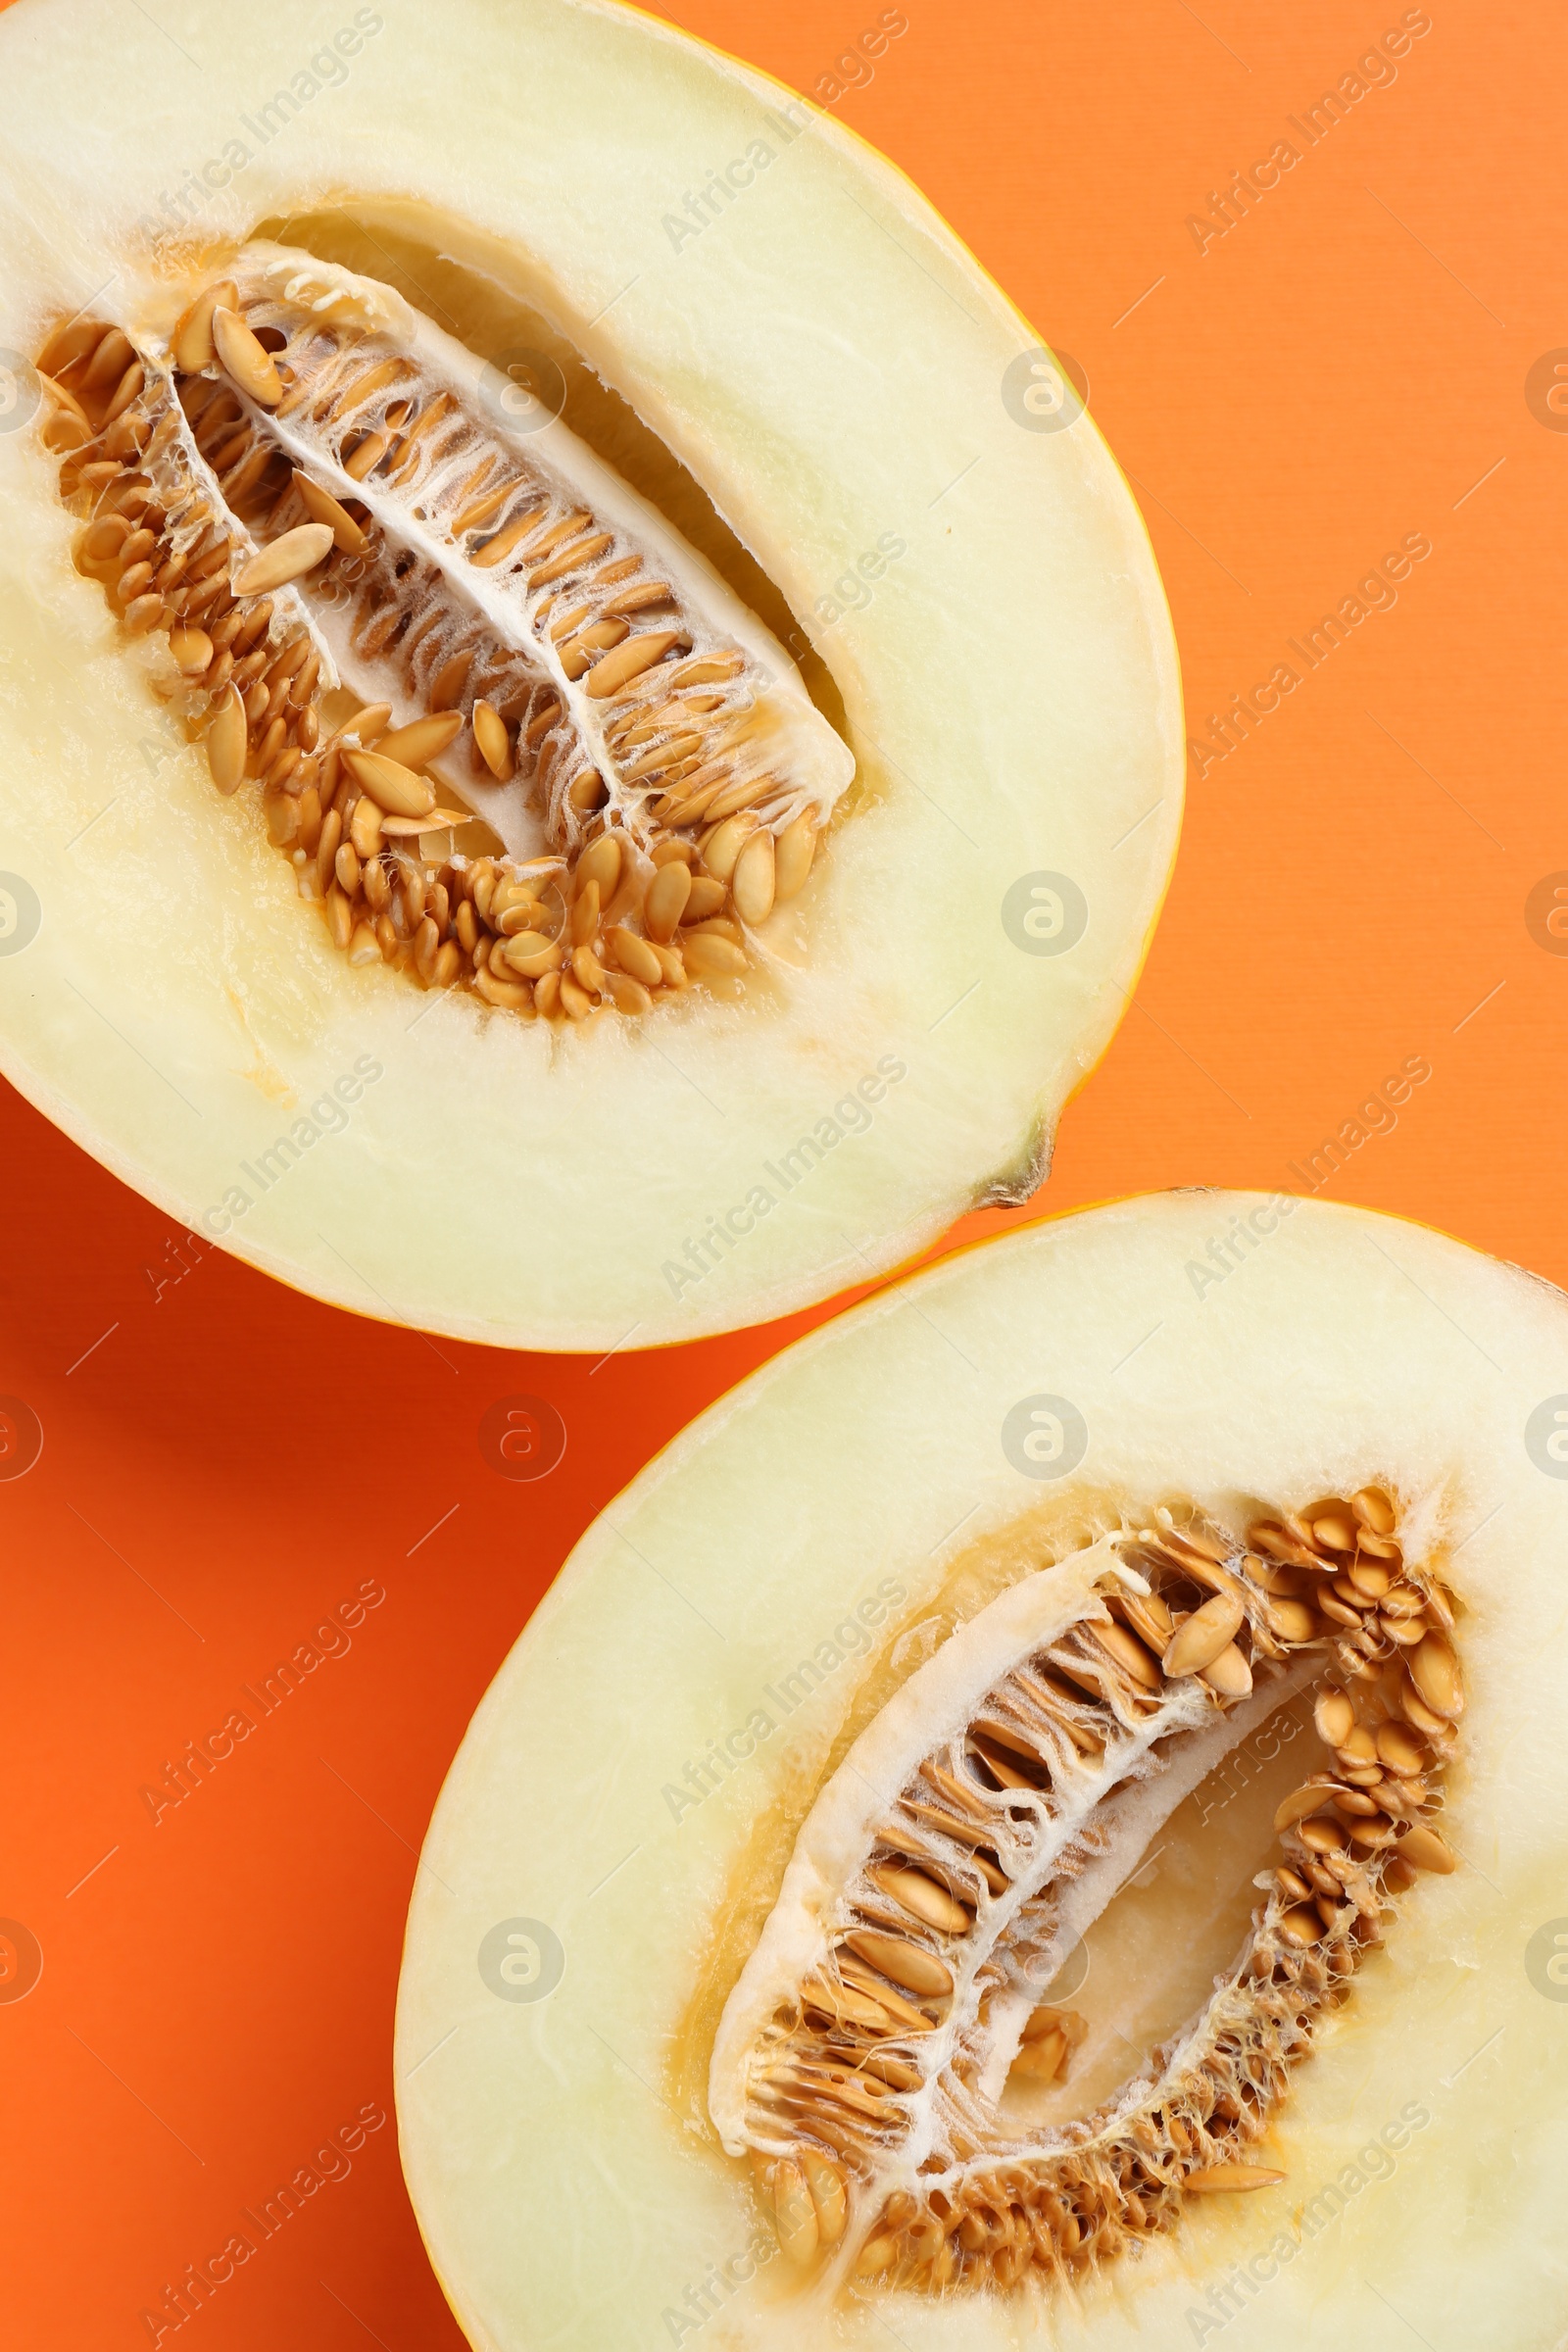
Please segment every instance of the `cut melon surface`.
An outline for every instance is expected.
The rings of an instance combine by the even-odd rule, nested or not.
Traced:
[[[1045,1172],[1059,1109],[1104,1050],[1136,977],[1173,858],[1181,800],[1181,703],[1168,616],[1141,517],[1089,417],[1029,327],[898,171],[767,78],[627,9],[465,0],[418,24],[365,8],[328,39],[297,0],[244,18],[202,4],[182,19],[190,75],[150,22],[88,0],[20,0],[0,24],[0,365],[16,394],[0,416],[0,629],[8,687],[0,712],[0,1068],[104,1163],[210,1239],[325,1299],[471,1339],[559,1348],[659,1344],[779,1314],[901,1262],[977,1200],[1024,1198]]]
[[[410,1912],[395,2062],[405,2172],[437,2275],[474,2346],[654,2344],[959,2347],[1340,2341],[1398,2320],[1434,2345],[1557,2346],[1567,2284],[1557,2186],[1568,2151],[1567,1791],[1568,1305],[1549,1286],[1413,1224],[1288,1198],[1190,1193],[1123,1202],[993,1240],[893,1287],[775,1358],[679,1437],[587,1533],[481,1703],[437,1805]]]

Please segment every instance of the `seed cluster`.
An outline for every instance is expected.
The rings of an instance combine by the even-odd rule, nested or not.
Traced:
[[[1433,1822],[1464,1701],[1449,1600],[1437,1574],[1406,1562],[1388,1494],[1372,1488],[1233,1533],[1189,1507],[1120,1532],[1114,1550],[1150,1589],[1118,1592],[984,1692],[961,1733],[926,1753],[827,1916],[821,1957],[753,2042],[746,2064],[746,2139],[755,2180],[786,2253],[798,2264],[923,2291],[1073,2276],[1177,2222],[1185,2195],[1256,2189],[1284,2177],[1247,2157],[1366,1949],[1380,1941],[1391,1897],[1456,1860]],[[1095,2112],[1030,2134],[1004,2119],[993,2090],[1000,2080],[1063,2081],[1087,2026],[1074,2011],[1030,2003],[1061,1962],[1061,1900],[1077,1877],[1115,1848],[1114,1796],[1168,1767],[1256,1690],[1298,1688],[1319,1661],[1340,1677],[1318,1681],[1313,1719],[1330,1760],[1279,1807],[1280,1855],[1265,1872],[1245,1947],[1201,2012]]]
[[[758,928],[806,886],[833,788],[812,779],[754,660],[688,610],[678,578],[651,575],[645,557],[387,338],[333,311],[296,258],[252,266],[200,293],[163,351],[138,350],[120,326],[78,319],[52,335],[37,364],[52,404],[44,439],[62,457],[61,493],[84,521],[77,565],[100,580],[133,635],[167,630],[192,728],[205,735],[213,783],[226,795],[255,780],[270,841],[292,860],[301,897],[321,905],[332,943],[356,964],[387,961],[428,987],[461,986],[522,1016],[586,1021],[605,1008],[635,1015],[695,984],[732,989],[758,960]],[[456,855],[452,835],[507,796],[539,855]],[[321,705],[342,675],[367,699],[329,731]]]

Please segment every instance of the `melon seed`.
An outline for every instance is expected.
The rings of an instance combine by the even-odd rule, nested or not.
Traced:
[[[1390,1721],[1378,1726],[1375,1736],[1375,1745],[1378,1756],[1395,1771],[1406,1777],[1418,1774],[1426,1764],[1426,1751],[1423,1743],[1418,1738],[1396,1722]]]
[[[650,888],[643,911],[644,928],[649,938],[661,944],[672,940],[691,888],[692,876],[688,866],[673,862],[659,869]]]
[[[465,722],[460,712],[452,711],[427,715],[387,733],[376,745],[376,756],[394,760],[411,769],[418,769],[447,750],[461,733]]]
[[[511,740],[504,722],[489,704],[481,700],[474,703],[471,719],[475,743],[491,774],[499,781],[507,781],[514,771]]]
[[[1209,1668],[1230,1645],[1244,1619],[1242,1603],[1230,1594],[1215,1594],[1181,1624],[1166,1649],[1163,1661],[1164,1672],[1171,1676],[1188,1676]]]
[[[1370,1487],[1360,1490],[1352,1498],[1352,1507],[1362,1526],[1369,1528],[1378,1536],[1386,1538],[1391,1535],[1396,1523],[1396,1513],[1388,1495],[1379,1489]]]
[[[1232,2163],[1197,2169],[1183,2176],[1182,2186],[1188,2193],[1244,2192],[1277,2184],[1287,2177],[1284,2172],[1263,2167]]]
[[[699,931],[685,935],[682,952],[686,968],[694,977],[710,979],[739,977],[748,967],[744,951],[728,938]]]
[[[646,940],[622,926],[618,926],[609,932],[607,944],[611,953],[623,971],[647,988],[659,987],[663,978],[663,967],[659,957]]]
[[[1049,2082],[1057,2080],[1068,2051],[1066,2036],[1059,2028],[1052,2028],[1036,2039],[1024,2038],[1010,2071],[1012,2076]]]
[[[318,566],[332,545],[333,535],[329,524],[313,522],[296,526],[247,560],[234,574],[232,588],[237,597],[260,595],[294,580]]]
[[[1242,1651],[1233,1641],[1199,1671],[1200,1679],[1219,1695],[1231,1699],[1247,1695],[1252,1688],[1251,1670]]]
[[[1308,1784],[1298,1788],[1282,1800],[1273,1817],[1274,1829],[1281,1831],[1326,1809],[1332,1796],[1330,1787],[1322,1784]]]
[[[772,909],[775,894],[775,852],[773,834],[761,827],[745,842],[736,860],[731,886],[736,909],[744,923],[754,926],[765,921]]]
[[[350,961],[387,960],[431,985],[462,983],[496,1007],[584,1020],[601,1001],[636,1015],[695,982],[732,985],[749,968],[741,932],[804,886],[824,820],[851,771],[847,753],[800,697],[795,704],[714,621],[666,541],[652,567],[617,520],[542,474],[451,387],[428,381],[423,359],[314,298],[323,266],[301,254],[292,278],[270,252],[239,254],[227,278],[193,284],[168,345],[139,348],[121,327],[79,318],[53,333],[40,354],[65,496],[84,517],[80,561],[98,566],[128,633],[168,630],[172,661],[196,698],[215,784],[226,794],[255,778],[259,817]],[[418,772],[454,746],[466,723],[474,735],[468,772],[520,798],[544,833],[573,924],[567,945],[532,975],[492,963],[503,943],[466,861],[426,855],[429,837],[469,821]],[[338,683],[315,612],[332,605],[365,706],[334,733],[320,699]],[[457,584],[471,564],[512,612],[495,630]],[[525,928],[552,949],[559,916],[542,907]],[[699,823],[710,859],[696,876]]]
[[[1340,1748],[1353,1728],[1355,1720],[1353,1706],[1344,1691],[1329,1687],[1320,1693],[1314,1706],[1314,1721],[1319,1737],[1331,1747]]]
[[[1409,1654],[1408,1669],[1422,1701],[1441,1718],[1455,1719],[1463,1712],[1463,1692],[1453,1649],[1441,1634],[1428,1633]]]
[[[1418,1823],[1405,1831],[1397,1841],[1397,1854],[1419,1870],[1446,1875],[1453,1872],[1457,1866],[1456,1856],[1436,1831],[1424,1824]]]
[[[404,816],[425,816],[435,806],[435,794],[427,782],[402,763],[382,752],[345,751],[344,762],[357,783],[389,814]]]
[[[845,1938],[851,1950],[905,1990],[938,1998],[950,1992],[954,1984],[951,1971],[942,1960],[905,1939],[880,1932],[861,1930]]]
[[[973,1923],[973,1913],[954,1899],[945,1888],[917,1869],[884,1866],[869,1873],[873,1883],[892,1899],[927,1925],[950,1934],[963,1934]]]
[[[794,2165],[804,2182],[822,2138],[835,2150],[827,2195],[864,2233],[856,2277],[938,2293],[956,2285],[1013,2286],[1031,2263],[1062,2272],[1091,2241],[1098,2259],[1171,2220],[1180,2194],[1242,2193],[1285,2179],[1247,2156],[1248,2143],[1309,2045],[1316,2017],[1342,1998],[1387,1896],[1457,1862],[1428,1818],[1443,1761],[1390,1710],[1403,1692],[1422,1709],[1396,1647],[1370,1622],[1355,1659],[1371,1682],[1320,1688],[1312,1713],[1336,1770],[1307,1779],[1274,1814],[1284,1852],[1264,1879],[1246,1952],[1198,2020],[1165,2044],[1166,2078],[1140,2078],[1095,2108],[1096,2163],[1084,2166],[1073,2127],[1051,2126],[1036,2147],[1015,2115],[993,2117],[980,2092],[993,1999],[1054,1905],[1058,1857],[1113,1851],[1119,1815],[1079,1788],[1082,1756],[1103,1759],[1108,1794],[1141,1783],[1172,1741],[1209,1737],[1254,1685],[1287,1672],[1291,1642],[1273,1616],[1254,1634],[1225,1565],[1242,1547],[1218,1529],[1191,1542],[1167,1520],[1162,1534],[1145,1525],[1129,1557],[1153,1590],[1111,1592],[1109,1616],[1093,1599],[1043,1647],[1026,1643],[1012,1668],[960,1701],[962,1666],[942,1682],[941,1713],[969,1704],[964,1729],[941,1733],[873,1831],[858,1868],[848,1824],[863,1822],[864,1784],[853,1752],[839,1765],[847,1798],[836,1844],[845,1878],[788,1921],[792,1938],[819,1953],[796,2009],[776,1999],[745,2065],[755,2163]],[[1031,2011],[1010,2050],[1008,2081],[1058,2085],[1086,2021],[1048,2005]],[[1450,1702],[1459,1677],[1451,1642],[1427,1631],[1426,1681]],[[809,2235],[794,2200],[776,2225],[808,2268],[838,2231],[800,2254]],[[890,1904],[944,1938],[944,1957],[886,1927]],[[896,1689],[875,1731],[878,1758],[896,1756],[904,1691]],[[1187,1657],[1205,1659],[1210,1701],[1195,1715]],[[1147,1827],[1129,1831],[1120,1883],[1139,1872]],[[978,1887],[968,1895],[970,1856],[991,1899],[982,1936]],[[1221,1587],[1189,1615],[1191,1584],[1206,1578]],[[889,2111],[882,2084],[910,2104]]]
[[[207,739],[208,760],[213,781],[220,793],[229,796],[236,790],[243,774],[247,740],[245,713],[237,691],[231,685],[227,690],[209,727]]]
[[[275,407],[282,397],[283,387],[272,359],[235,310],[218,303],[210,314],[212,336],[217,356],[226,372],[250,398],[269,408]]]
[[[368,543],[367,533],[332,494],[297,467],[293,474],[294,485],[312,520],[329,527],[333,546],[341,553],[357,557],[363,554]]]
[[[807,2264],[817,2251],[819,2231],[815,2209],[803,2169],[788,2158],[780,2159],[775,2169],[774,2203],[780,2246],[790,2260],[799,2265]]]
[[[1160,1685],[1160,1669],[1152,1655],[1136,1637],[1113,1621],[1102,1622],[1088,1620],[1086,1630],[1096,1642],[1146,1690],[1156,1690]]]

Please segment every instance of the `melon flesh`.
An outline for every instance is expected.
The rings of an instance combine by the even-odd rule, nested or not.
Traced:
[[[468,2338],[485,2351],[693,2338],[716,2345],[960,2347],[1207,2343],[1222,2335],[1313,2348],[1377,2324],[1384,2302],[1432,2344],[1486,2341],[1545,2352],[1560,2338],[1563,2283],[1559,2200],[1568,2061],[1551,1965],[1568,1851],[1562,1580],[1568,1560],[1568,1494],[1551,1446],[1568,1361],[1568,1307],[1549,1287],[1416,1226],[1319,1203],[1198,1193],[1116,1204],[983,1244],[890,1290],[776,1358],[679,1438],[590,1529],[486,1696],[438,1802],[410,1917],[395,2057],[406,2174],[433,2262]],[[1176,1496],[1221,1519],[1372,1489],[1397,1495],[1413,1552],[1443,1563],[1468,1692],[1440,1819],[1459,1867],[1416,1880],[1317,2032],[1248,2159],[1284,2177],[1251,2194],[1189,2196],[1179,2224],[1063,2286],[932,2295],[799,2272],[780,2251],[722,2094],[739,1986],[782,1982],[780,1894],[853,1845],[853,1790],[797,1839],[857,1740],[870,1778],[898,1693],[930,1691],[931,1723],[1007,1648],[986,1609],[1016,1609],[1032,1640],[1054,1624],[1027,1582],[1054,1558],[1068,1582],[1097,1572],[1087,1545]],[[1276,1751],[1203,1784],[1152,1836],[1152,1861],[1108,1907],[1079,2009],[1110,2018],[1135,2047],[1173,2031],[1232,1960],[1277,1804],[1300,1767]],[[1058,1478],[1028,1475],[1004,1434],[1021,1404],[1083,1434]],[[1102,2067],[1085,2042],[1083,2080],[1030,2093],[1043,2127],[1112,2093],[1128,2052]],[[498,1998],[495,1954],[516,1936],[518,1990]],[[1229,1273],[1213,1281],[1214,1241],[1230,1242]]]
[[[570,1036],[413,990],[396,972],[346,970],[264,835],[252,793],[217,802],[200,751],[168,721],[95,586],[75,570],[51,461],[29,423],[0,434],[0,617],[14,688],[0,713],[0,807],[7,866],[42,910],[36,935],[0,964],[0,1068],[108,1166],[212,1240],[325,1299],[467,1338],[564,1348],[655,1344],[778,1314],[900,1262],[979,1199],[1021,1197],[1040,1179],[1060,1106],[1104,1049],[1136,975],[1175,850],[1183,736],[1170,626],[1140,516],[1090,420],[1027,430],[1011,383],[1037,337],[897,172],[761,76],[628,11],[466,0],[417,24],[363,9],[342,72],[305,69],[322,36],[303,5],[193,16],[203,71],[177,74],[145,19],[85,0],[20,0],[0,24],[0,349],[27,358],[79,307],[166,325],[259,227],[380,274],[394,253],[439,293],[443,328],[481,355],[552,337],[625,424],[611,455],[730,576],[730,588],[790,645],[857,777],[801,904],[802,952],[735,1004],[696,990],[652,1034],[607,1014]],[[662,214],[713,167],[761,144],[771,158],[720,220],[673,244]],[[1036,877],[1075,937],[1059,955],[1004,905]],[[294,93],[270,137],[257,113],[271,90]]]

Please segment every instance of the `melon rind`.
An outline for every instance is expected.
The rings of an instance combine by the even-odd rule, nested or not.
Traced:
[[[48,457],[27,427],[0,432],[0,860],[42,904],[37,937],[0,959],[0,1069],[111,1168],[205,1237],[325,1299],[466,1338],[564,1348],[660,1344],[783,1312],[901,1262],[979,1197],[1027,1191],[1043,1170],[1059,1108],[1104,1049],[1135,979],[1175,851],[1183,736],[1171,627],[1141,517],[1087,416],[1060,431],[1024,430],[1003,401],[1004,372],[1040,340],[898,172],[775,83],[631,11],[540,0],[455,0],[432,16],[345,11],[357,47],[328,79],[321,19],[298,0],[241,14],[189,0],[163,22],[96,0],[20,0],[0,24],[0,363],[16,369],[64,313],[148,299],[147,221],[193,184],[204,201],[155,261],[178,276],[269,220],[418,201],[430,238],[493,266],[510,252],[518,283],[676,453],[815,633],[843,699],[863,800],[804,900],[810,961],[738,1004],[564,1035],[413,992],[397,975],[345,969],[247,803],[217,805],[202,758],[166,726],[95,586],[75,573]],[[1023,954],[1002,925],[1007,889],[1039,872],[1068,875],[1088,903],[1088,929],[1066,954]],[[664,220],[704,172],[762,137],[775,158],[725,215],[676,249]],[[885,535],[904,544],[863,606],[823,629],[812,608]],[[206,166],[235,140],[249,156],[223,186],[207,188]],[[275,90],[294,110],[264,141]]]
[[[582,1540],[477,1711],[435,1811],[412,1907],[399,2004],[396,2066],[405,2171],[433,2261],[465,2330],[483,2352],[700,2340],[705,2347],[881,2348],[889,2326],[910,2352],[975,2352],[1046,2342],[1069,2352],[1213,2342],[1316,2347],[1379,2327],[1380,2297],[1436,2346],[1485,2341],[1510,2352],[1547,2352],[1560,2341],[1565,2279],[1559,2190],[1568,2157],[1568,2006],[1543,1990],[1530,1939],[1568,1910],[1568,1485],[1526,1432],[1539,1406],[1568,1396],[1568,1304],[1549,1287],[1420,1227],[1326,1204],[1199,1193],[1124,1202],[993,1240],[892,1288],[778,1356],[695,1423],[619,1496]],[[918,1665],[956,1559],[1051,1496],[1299,1501],[1376,1482],[1394,1486],[1451,1553],[1469,1698],[1444,1824],[1462,1859],[1453,1877],[1422,1880],[1302,2065],[1259,2153],[1287,2181],[1249,2198],[1194,2200],[1182,2233],[1055,2299],[871,2294],[831,2317],[793,2298],[742,2167],[721,2156],[702,2091],[710,2035],[747,1947],[720,1932],[739,1915],[760,1931],[821,1778],[863,1716],[867,1679]],[[999,1440],[1009,1408],[1043,1393],[1076,1403],[1090,1431],[1083,1466],[1054,1491],[1018,1475]],[[561,1940],[565,1970],[547,1999],[499,2000],[476,1966],[485,1933],[514,1918],[543,1921]],[[673,1809],[662,1791],[760,1705],[776,1725],[695,1807]],[[763,1693],[837,1633],[844,1657],[788,1715]],[[879,1584],[901,1592],[860,1650],[845,1629]],[[1207,1245],[1230,1236],[1235,1262],[1218,1280]],[[703,2289],[726,2261],[748,2277]],[[680,2331],[710,2294],[699,2340]]]

